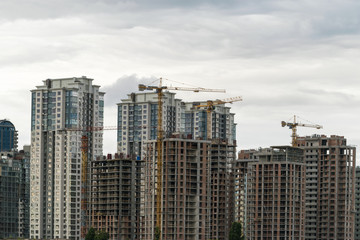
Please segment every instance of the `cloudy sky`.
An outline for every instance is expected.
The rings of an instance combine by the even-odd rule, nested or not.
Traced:
[[[360,72],[360,2],[356,0],[301,0],[297,1],[275,0],[218,0],[136,0],[132,1],[116,0],[0,0],[0,75],[1,79],[0,98],[0,118],[10,119],[19,130],[19,145],[30,144],[30,90],[48,78],[55,78],[87,76],[94,79],[94,84],[101,85],[106,94],[105,125],[116,126],[116,104],[129,93],[136,91],[138,83],[149,83],[160,77],[195,86],[210,88],[226,88],[227,94],[214,94],[178,92],[178,97],[184,100],[197,100],[220,99],[241,95],[245,101],[232,104],[232,111],[236,113],[238,150],[290,143],[290,130],[280,127],[281,120],[288,120],[295,114],[306,120],[323,125],[325,129],[299,128],[299,135],[321,134],[346,136],[350,145],[360,145]],[[106,131],[104,153],[116,151],[116,131]],[[168,82],[174,86],[187,86]]]

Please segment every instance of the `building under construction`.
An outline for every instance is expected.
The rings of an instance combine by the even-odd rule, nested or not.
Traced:
[[[252,240],[289,239],[296,239],[303,240],[305,235],[304,233],[305,225],[305,165],[303,159],[303,149],[295,148],[288,146],[274,147],[259,150],[255,155],[258,161],[248,162],[247,192],[247,198],[246,239]]]
[[[109,233],[110,239],[129,240],[141,239],[139,235],[140,217],[140,185],[142,161],[131,158],[126,158],[116,155],[113,160],[110,154],[108,158],[99,159],[91,163],[91,174],[92,182],[90,204],[90,217],[91,221],[89,225],[93,227],[97,230],[101,230]]]
[[[314,136],[300,137],[297,139],[299,147],[304,149],[306,165],[306,226],[305,231],[306,235],[306,239],[335,239],[342,240],[354,238],[355,182],[355,172],[356,148],[352,146],[347,146],[346,139],[342,136],[336,136],[312,135]]]
[[[248,167],[249,163],[258,161],[256,154],[258,151],[254,149],[249,150],[241,150],[238,155],[238,159],[235,161],[234,168],[234,177],[235,181],[234,187],[235,195],[234,193],[235,203],[235,221],[241,223],[244,229],[246,229],[246,215],[247,193]]]
[[[356,178],[355,197],[355,218],[354,235],[354,240],[360,240],[360,167],[356,167]]]
[[[235,146],[221,141],[214,141],[186,139],[179,137],[164,139],[163,143],[163,166],[161,215],[162,219],[161,224],[162,239],[200,239],[204,240],[213,239],[227,239],[229,232],[230,226],[233,221],[233,215],[230,210],[233,209],[233,200],[231,196],[232,185],[231,178],[231,169],[235,154]],[[157,180],[157,160],[157,152],[156,141],[148,141],[144,165],[144,178],[143,185],[144,189],[141,210],[142,208],[142,230],[141,239],[147,240],[154,239],[154,233],[156,218],[155,210],[156,206]]]

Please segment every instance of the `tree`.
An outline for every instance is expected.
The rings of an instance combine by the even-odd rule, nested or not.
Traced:
[[[108,240],[110,236],[108,235],[110,234],[104,231],[101,231],[97,233],[94,240]]]
[[[155,227],[155,233],[154,240],[160,240],[161,231],[159,227]]]
[[[91,227],[85,237],[85,240],[108,240],[110,237],[108,233],[104,231],[94,231],[96,230],[92,227]]]
[[[91,227],[85,237],[85,240],[95,240],[95,237],[96,233],[94,228],[92,227]]]
[[[242,232],[242,228],[241,223],[237,222],[233,222],[230,230],[229,236],[229,240],[243,240],[244,238]]]

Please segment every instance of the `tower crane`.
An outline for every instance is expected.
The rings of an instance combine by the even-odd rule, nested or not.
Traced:
[[[149,86],[142,84],[138,84],[139,91],[150,90],[156,90],[158,97],[158,111],[157,115],[158,119],[157,127],[157,186],[156,193],[157,191],[156,206],[156,226],[160,232],[160,240],[162,239],[161,228],[161,209],[162,205],[161,201],[162,183],[162,153],[163,131],[162,115],[163,105],[163,90],[178,90],[182,91],[205,92],[221,92],[226,93],[225,89],[217,89],[195,88],[176,87],[168,86],[162,86],[162,79],[160,77],[159,86]]]
[[[77,128],[67,128],[59,130],[57,131],[66,133],[69,132],[80,132],[82,133],[81,142],[81,238],[84,239],[88,229],[86,223],[87,200],[87,184],[88,178],[87,180],[88,170],[88,145],[89,147],[88,138],[88,134],[95,131],[112,130],[116,130],[119,128],[115,126],[105,126],[107,127],[100,126],[96,126],[94,127],[88,127],[83,129]]]
[[[194,107],[199,108],[203,107],[206,109],[207,113],[207,139],[211,139],[212,137],[212,133],[211,114],[214,109],[215,111],[215,106],[218,105],[227,103],[231,103],[243,100],[241,96],[236,96],[238,97],[234,97],[221,100],[217,100],[211,101],[213,100],[208,100],[206,104],[202,105],[197,105]]]
[[[322,125],[314,124],[304,124],[296,121],[296,115],[294,115],[293,120],[293,122],[287,122],[283,121],[281,122],[281,126],[284,127],[286,126],[290,128],[288,129],[292,129],[292,136],[291,134],[292,140],[292,146],[295,147],[297,146],[297,136],[298,138],[297,132],[297,128],[298,126],[303,127],[307,127],[319,129],[323,128],[323,126]]]

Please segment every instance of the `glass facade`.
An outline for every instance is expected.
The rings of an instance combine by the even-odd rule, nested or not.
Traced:
[[[186,135],[190,135],[193,136],[194,134],[194,113],[183,113],[183,121],[185,124],[185,126],[184,131]]]
[[[117,142],[120,142],[122,139],[122,107],[120,104],[118,107],[118,124],[117,128],[118,126],[117,138]]]
[[[24,237],[29,237],[29,197],[30,193],[29,182],[29,155],[20,159],[4,158],[0,160],[0,239]]]
[[[66,91],[65,106],[65,127],[68,128],[76,128],[78,123],[78,115],[77,117],[78,111],[78,101],[77,92],[73,91]]]
[[[150,109],[150,140],[154,140],[157,139],[157,130],[158,108],[158,104],[151,104]]]
[[[6,120],[0,120],[0,152],[6,152],[11,151],[17,148],[17,133],[14,126],[10,121]]]
[[[34,130],[35,128],[35,122],[36,114],[35,116],[36,100],[36,94],[34,91],[32,94],[32,101],[31,116],[31,130]]]

